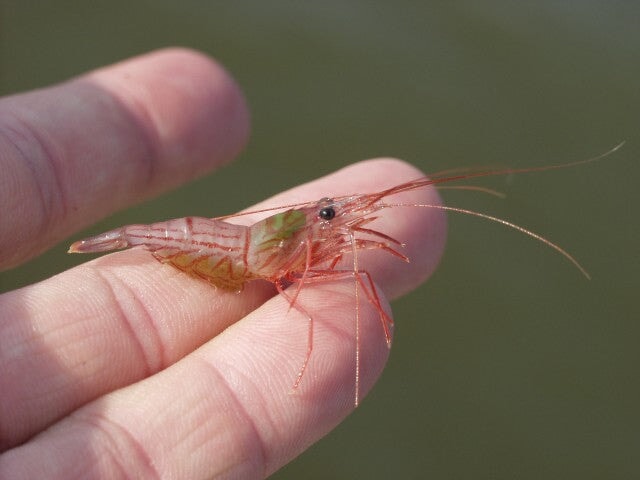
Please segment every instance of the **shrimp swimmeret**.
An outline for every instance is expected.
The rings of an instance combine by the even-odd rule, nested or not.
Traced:
[[[380,250],[404,262],[410,261],[403,251],[404,244],[370,225],[380,216],[376,213],[388,208],[415,207],[434,209],[472,215],[510,227],[543,243],[560,253],[588,278],[588,273],[572,256],[559,246],[534,232],[502,219],[467,209],[437,204],[397,203],[392,198],[400,193],[471,178],[558,169],[582,164],[599,159],[620,148],[621,144],[604,154],[589,160],[545,167],[464,172],[452,171],[403,183],[375,193],[347,195],[215,218],[187,217],[145,225],[128,225],[73,243],[69,249],[70,253],[102,252],[138,246],[146,248],[157,259],[223,289],[239,292],[247,281],[259,279],[270,281],[293,307],[305,314],[309,321],[306,355],[293,385],[294,389],[298,387],[303,377],[313,349],[313,319],[296,300],[306,284],[348,278],[354,281],[356,297],[355,326],[356,341],[355,370],[355,406],[359,404],[360,376],[360,352],[358,295],[360,290],[378,313],[387,344],[391,345],[393,321],[384,310],[369,272],[359,267],[358,253],[363,250]],[[276,211],[272,215],[249,226],[228,223],[227,218],[254,213]],[[342,268],[340,260],[350,257],[350,268]],[[487,192],[482,187],[459,186]]]

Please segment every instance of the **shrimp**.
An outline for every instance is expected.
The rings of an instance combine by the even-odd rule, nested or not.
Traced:
[[[313,318],[296,300],[305,285],[347,278],[354,281],[356,302],[355,321],[355,382],[354,406],[358,406],[360,399],[360,374],[359,297],[360,291],[377,311],[387,346],[391,347],[393,321],[383,308],[371,275],[358,265],[358,253],[364,250],[378,250],[407,263],[409,259],[402,251],[404,243],[370,226],[379,216],[378,212],[388,208],[415,207],[435,209],[475,216],[514,229],[543,243],[565,257],[588,279],[589,275],[583,266],[563,248],[538,234],[509,221],[483,213],[459,207],[430,204],[406,204],[389,201],[389,197],[408,191],[479,177],[544,171],[580,165],[600,159],[619,149],[624,142],[601,155],[590,159],[570,163],[532,168],[489,170],[451,170],[397,185],[375,193],[346,195],[214,218],[186,217],[146,225],[138,224],[125,226],[73,243],[68,253],[102,252],[140,246],[146,248],[160,262],[167,263],[190,275],[203,279],[218,288],[239,292],[247,282],[259,279],[271,282],[291,306],[305,315],[309,320],[306,355],[293,385],[294,391],[302,380],[313,350]],[[278,211],[250,226],[231,224],[227,219],[243,215]],[[473,189],[481,192],[500,195],[494,191],[480,186],[456,185],[447,188]],[[339,268],[339,262],[349,255],[351,259],[350,268]]]

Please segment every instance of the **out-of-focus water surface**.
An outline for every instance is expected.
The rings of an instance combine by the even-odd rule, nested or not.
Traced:
[[[601,162],[575,169],[496,180],[493,185],[508,194],[506,201],[463,192],[443,192],[447,203],[485,211],[535,229],[570,250],[594,276],[587,282],[570,264],[546,247],[501,227],[467,217],[450,217],[449,247],[437,273],[426,285],[393,305],[398,327],[389,366],[372,393],[346,422],[273,478],[637,478],[640,474],[639,306],[637,301],[640,273],[639,237],[640,7],[636,2],[617,1],[461,2],[217,2],[121,1],[103,2],[4,2],[0,19],[0,93],[5,94],[45,86],[96,67],[163,46],[182,45],[202,50],[223,62],[245,90],[253,115],[253,135],[248,149],[233,166],[150,202],[113,216],[90,230],[188,215],[214,216],[233,212],[267,196],[360,159],[381,156],[398,156],[432,172],[459,166],[487,165],[532,166],[589,158],[627,139],[625,148]],[[66,242],[25,266],[0,274],[1,292],[51,276],[84,259],[65,255]],[[246,185],[244,196],[238,196],[238,184]]]

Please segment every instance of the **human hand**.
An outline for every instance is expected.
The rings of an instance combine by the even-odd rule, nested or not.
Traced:
[[[310,364],[298,389],[291,391],[306,351],[307,319],[265,282],[250,282],[241,294],[224,292],[154,260],[146,251],[134,249],[99,258],[44,281],[0,296],[0,478],[261,478],[275,471],[337,425],[354,407],[354,283],[343,281],[306,286],[298,300],[315,319],[315,336]],[[0,224],[0,269],[13,267],[107,214],[185,182],[232,159],[243,146],[248,135],[248,116],[240,90],[220,67],[197,53],[176,49],[157,52],[103,69],[55,87],[0,100],[0,202],[4,210]],[[444,219],[439,211],[386,210],[382,231],[408,243],[409,266],[380,252],[363,252],[360,267],[369,270],[384,294],[393,298],[417,286],[434,268],[444,244]],[[259,206],[266,207],[338,194],[374,191],[421,175],[411,166],[391,159],[363,162],[277,196]],[[363,393],[371,388],[389,354],[375,308],[362,301],[360,322]],[[430,189],[411,193],[416,202],[438,202]]]

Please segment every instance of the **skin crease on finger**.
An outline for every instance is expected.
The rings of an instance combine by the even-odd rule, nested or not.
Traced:
[[[174,48],[151,53],[98,70],[53,87],[0,99],[0,202],[3,206],[0,233],[0,270],[12,267],[40,253],[61,239],[109,214],[198,177],[231,160],[244,148],[249,133],[249,115],[242,93],[224,69],[207,57],[197,52]]]
[[[343,298],[331,289],[344,289],[350,296],[354,290],[352,282],[332,282],[326,285],[315,285],[304,289],[300,301],[314,316],[316,337],[311,363],[299,391],[288,394],[306,347],[306,319],[295,310],[287,311],[283,298],[277,297],[259,310],[200,349],[162,372],[85,406],[35,440],[9,452],[5,465],[15,467],[29,457],[47,458],[45,452],[82,451],[88,435],[90,447],[100,451],[109,448],[105,438],[120,439],[124,446],[131,442],[139,447],[128,450],[128,460],[139,467],[145,457],[164,473],[179,467],[180,459],[169,455],[157,444],[167,430],[176,432],[175,418],[184,417],[186,412],[201,412],[202,418],[184,427],[202,424],[197,435],[184,431],[185,438],[198,438],[203,452],[210,452],[220,442],[228,449],[242,453],[225,459],[216,457],[220,470],[245,465],[253,472],[272,472],[332,428],[352,409],[354,363],[353,303],[326,305],[327,291],[334,301]],[[383,211],[382,230],[406,243],[411,265],[377,252],[361,254],[361,266],[369,270],[385,292],[395,296],[412,288],[435,267],[444,243],[444,218],[441,213],[426,209],[396,208]],[[274,197],[267,205],[293,202],[335,194],[373,191],[389,186],[390,178],[396,184],[421,175],[402,161],[378,160],[358,164],[318,181]],[[369,304],[362,306],[363,349],[362,393],[368,389],[381,370],[387,354],[379,321]],[[204,308],[217,293],[211,288],[209,293],[183,308],[198,310],[188,314],[199,324],[206,324],[210,310]],[[157,296],[171,294],[150,289],[143,283],[140,290],[130,290],[143,305],[151,306]],[[437,195],[430,189],[410,193],[409,203],[437,203]],[[137,268],[162,270],[185,282],[197,282],[164,265],[148,262]],[[131,265],[121,267],[117,276],[121,282],[129,283],[144,278],[144,271],[130,277]],[[80,268],[109,269],[109,255]],[[61,454],[51,461],[63,471],[73,459]],[[164,342],[180,341],[179,332],[156,335]],[[133,318],[127,321],[133,330],[149,328],[149,323],[136,324]],[[261,466],[256,466],[248,460],[257,447]],[[84,332],[91,330],[90,318],[78,319]],[[139,350],[134,349],[130,362],[139,362]],[[135,252],[124,252],[112,258],[139,255]],[[202,458],[190,468],[206,465],[208,460]],[[233,420],[243,427],[236,431],[228,424]],[[156,325],[171,329],[169,319]],[[173,439],[187,450],[187,440]],[[65,414],[65,405],[59,405],[57,416]],[[78,275],[80,267],[61,275]],[[219,411],[236,412],[221,419]],[[112,367],[122,370],[122,365],[104,365],[102,369]],[[84,425],[90,431],[77,435]],[[172,415],[163,416],[170,404]],[[327,325],[339,327],[335,334]],[[107,425],[119,425],[115,431]],[[273,301],[280,306],[273,311]],[[327,331],[331,340],[324,341]],[[312,298],[322,292],[318,301]],[[93,352],[97,345],[88,345]],[[369,354],[371,348],[379,353]],[[135,457],[142,450],[144,455]]]

